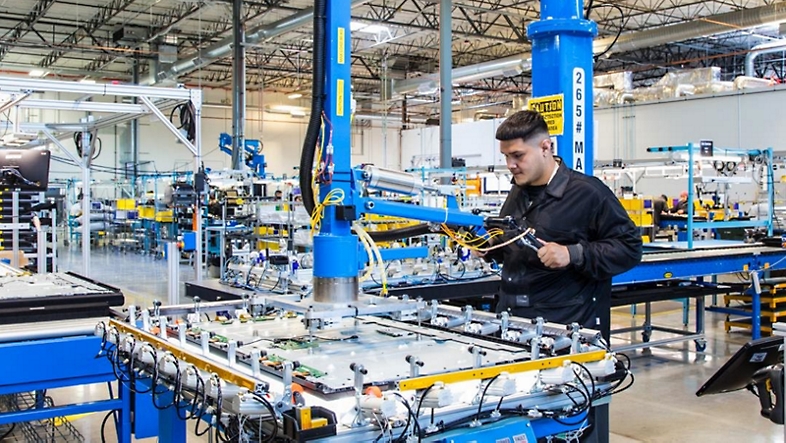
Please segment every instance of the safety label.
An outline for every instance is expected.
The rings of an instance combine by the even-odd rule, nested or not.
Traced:
[[[344,79],[336,79],[336,115],[340,117],[344,115]]]
[[[528,102],[528,106],[529,110],[534,110],[541,114],[547,123],[550,135],[555,136],[563,135],[564,127],[564,97],[562,93],[554,95],[532,98]]]

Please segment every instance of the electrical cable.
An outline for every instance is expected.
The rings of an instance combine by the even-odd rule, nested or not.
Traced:
[[[109,411],[105,416],[102,421],[100,428],[101,440],[102,443],[106,443],[105,431],[107,422],[109,418],[109,417],[113,415],[114,411]],[[0,440],[2,440],[1,437]]]
[[[326,46],[326,0],[315,0],[314,5],[313,28],[313,40],[312,61],[313,71],[311,111],[307,128],[300,160],[300,173],[299,182],[304,206],[309,214],[313,214],[316,204],[312,185],[315,154],[324,107],[325,50]]]
[[[622,33],[624,28],[625,18],[625,14],[622,8],[618,5],[610,3],[603,3],[596,5],[592,6],[592,8],[608,7],[616,9],[620,15],[620,25],[616,34],[614,38],[607,48],[599,54],[595,55],[594,58],[595,62],[608,53],[616,44]],[[590,10],[589,7],[585,16],[589,17]]]
[[[196,123],[195,116],[196,112],[193,104],[190,100],[189,102],[179,104],[170,111],[170,121],[175,125],[175,115],[177,112],[180,124],[176,125],[177,129],[183,131],[186,138],[192,143],[194,143],[196,138]]]
[[[268,400],[256,393],[251,393],[252,397],[253,397],[258,401],[263,404],[270,414],[271,419],[273,423],[273,432],[265,440],[261,440],[262,443],[268,443],[273,441],[278,435],[279,428],[276,414],[275,410]]]
[[[4,434],[0,435],[0,441],[2,441],[6,438],[10,436],[14,431],[16,426],[16,423],[11,423],[10,427]]]
[[[481,395],[479,402],[478,410],[476,416],[476,420],[480,420],[480,415],[482,411],[483,402],[488,389],[501,374],[498,374],[491,378],[487,384],[484,388]]]

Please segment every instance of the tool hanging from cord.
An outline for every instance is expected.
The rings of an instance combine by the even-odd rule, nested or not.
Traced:
[[[97,129],[88,133],[89,135],[89,141],[90,145],[89,149],[91,161],[96,159],[100,156],[102,149],[102,143],[101,139],[97,135]],[[80,158],[84,157],[83,149],[84,143],[83,136],[84,138],[84,132],[75,132],[73,138],[77,152]]]

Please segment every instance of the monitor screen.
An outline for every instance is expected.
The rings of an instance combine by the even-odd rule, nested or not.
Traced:
[[[5,187],[23,190],[46,190],[48,186],[48,181],[50,161],[50,151],[37,149],[0,149],[0,187]]]
[[[735,391],[746,387],[751,383],[754,373],[760,369],[782,361],[784,337],[774,336],[751,341],[744,345],[696,392],[697,396]]]

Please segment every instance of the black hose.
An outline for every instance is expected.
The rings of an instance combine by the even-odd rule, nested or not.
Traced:
[[[300,160],[299,171],[299,183],[303,202],[308,214],[312,215],[315,208],[315,198],[312,186],[312,181],[317,142],[322,124],[321,119],[324,108],[325,60],[325,44],[327,39],[326,28],[326,0],[315,0],[313,24],[314,33],[312,57],[313,74],[312,81],[312,98],[310,115]],[[427,224],[422,224],[417,226],[380,232],[369,232],[373,241],[392,241],[431,233]]]
[[[382,231],[370,231],[368,233],[375,242],[385,242],[431,234],[432,232],[428,224],[420,224],[412,226],[392,230]]]
[[[300,160],[300,185],[303,203],[309,214],[313,214],[315,206],[315,200],[312,185],[313,168],[316,151],[316,147],[321,125],[321,118],[324,107],[325,59],[326,29],[326,0],[316,0],[314,8],[313,27],[314,32],[312,58],[313,73],[312,84],[312,96],[311,111]]]

